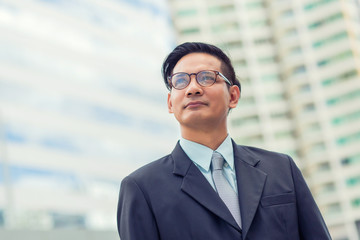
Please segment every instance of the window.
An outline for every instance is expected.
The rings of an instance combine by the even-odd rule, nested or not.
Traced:
[[[307,103],[309,104],[305,104],[303,107],[303,112],[311,112],[315,110],[315,106],[314,103]]]
[[[233,127],[234,126],[242,126],[250,124],[258,123],[259,121],[259,117],[257,116],[249,116],[247,117],[237,118],[232,120]]]
[[[253,96],[251,96],[247,97],[241,98],[240,104],[243,105],[253,105],[255,102],[255,100]]]
[[[187,28],[180,31],[180,33],[186,35],[198,33],[200,32],[200,28],[196,27],[191,27],[193,28]]]
[[[351,134],[337,139],[336,141],[337,145],[342,146],[353,143],[354,142],[359,142],[360,140],[360,132],[356,132],[356,133]]]
[[[335,189],[335,184],[333,183],[328,183],[323,185],[322,185],[317,189],[316,193],[319,194],[326,194],[334,192],[336,188]]]
[[[267,74],[269,75],[265,75],[261,76],[261,80],[265,82],[269,82],[278,81],[280,80],[280,76],[277,74]]]
[[[331,214],[329,215],[336,214],[337,214],[341,212],[341,208],[340,203],[333,203],[331,204],[330,204],[326,206],[325,207],[323,212],[326,214]]]
[[[10,172],[12,179],[12,183],[19,185],[24,184],[42,188],[46,187],[54,189],[55,188],[59,190],[73,190],[78,191],[81,187],[81,180],[71,172],[60,171],[56,170],[48,169],[43,169],[31,167],[25,167],[21,166],[11,165],[10,168]]]
[[[92,105],[86,106],[87,103],[85,103],[79,102],[77,107],[88,107],[88,113],[91,117],[92,119],[106,123],[118,124],[120,123],[125,125],[130,125],[132,119],[131,118],[125,111],[119,111],[119,110],[100,105]],[[71,105],[71,102],[67,103]],[[74,101],[74,105],[77,104]]]
[[[300,86],[299,87],[299,92],[303,93],[308,92],[312,91],[311,90],[311,86],[309,84],[305,84]]]
[[[5,224],[4,211],[2,210],[0,210],[0,228],[4,226]]]
[[[211,26],[212,31],[215,33],[224,32],[231,30],[239,30],[239,24],[236,22],[228,22],[226,23],[222,23],[214,25]]]
[[[270,25],[270,21],[267,19],[253,19],[255,20],[250,20],[249,24],[250,24],[251,27],[259,27],[268,26]]]
[[[297,29],[293,28],[286,30],[284,34],[286,36],[296,36],[298,33]]]
[[[182,9],[177,12],[177,16],[182,17],[189,17],[197,15],[197,9]]]
[[[248,77],[243,77],[240,79],[241,83],[248,85],[250,84],[250,78]]]
[[[213,6],[208,8],[208,13],[212,15],[221,14],[223,14],[233,12],[235,11],[235,9],[234,5],[224,5],[222,6]]]
[[[325,148],[325,144],[323,142],[319,142],[319,143],[314,144],[310,146],[310,152],[312,153],[316,153],[324,150]]]
[[[354,176],[347,179],[346,180],[346,184],[348,187],[352,187],[356,186],[360,184],[360,175],[356,176]]]
[[[251,10],[252,9],[264,8],[265,6],[265,5],[263,1],[255,1],[251,2],[247,2],[246,4],[246,8]]]
[[[313,9],[324,5],[330,2],[336,1],[338,0],[320,0],[318,1],[312,2],[304,6],[304,10],[308,11],[313,10]]]
[[[321,129],[321,127],[319,123],[315,122],[316,123],[312,123],[306,126],[305,132],[307,133],[311,133],[320,131]]]
[[[254,42],[255,45],[270,44],[272,44],[273,40],[270,38],[258,38],[260,39],[255,39]]]
[[[80,152],[80,150],[76,145],[71,137],[65,136],[47,135],[49,136],[45,136],[39,140],[39,142],[41,146],[46,148],[55,150],[59,150],[67,152],[75,153]]]
[[[326,25],[332,22],[343,18],[343,17],[342,13],[338,13],[331,15],[321,20],[320,20],[308,25],[308,27],[310,30],[314,30],[315,29]]]
[[[326,172],[330,170],[330,164],[329,162],[326,162],[322,163],[318,165],[316,170],[318,171],[316,172]],[[331,185],[335,188],[334,184],[332,183]]]
[[[261,135],[254,135],[256,136],[251,136],[242,138],[238,138],[237,137],[236,142],[243,144],[258,144],[260,145],[263,141],[263,136]]]
[[[280,13],[281,17],[286,18],[290,17],[294,15],[293,11],[290,9],[288,9]]]
[[[357,208],[359,208],[360,206],[360,197],[354,199],[352,199],[351,203],[352,207]]]
[[[356,111],[337,117],[332,119],[331,121],[332,125],[338,126],[341,125],[360,120],[360,111]]]
[[[322,85],[328,87],[326,86],[330,86],[334,84],[340,83],[353,78],[353,77],[358,76],[358,74],[357,70],[353,69],[348,71],[347,71],[339,75],[334,77],[328,78],[322,81]]]
[[[269,102],[280,101],[285,99],[285,97],[284,93],[273,93],[275,94],[270,94],[266,95],[266,101]]]
[[[282,139],[287,138],[285,139],[293,138],[294,136],[294,135],[293,131],[289,130],[282,130],[284,131],[279,131],[275,133],[275,138],[279,140],[280,139]]]
[[[336,106],[334,105],[342,104],[354,99],[359,98],[360,98],[360,89],[357,89],[355,90],[342,95],[328,99],[326,102],[327,105],[330,106]]]
[[[323,67],[329,64],[335,63],[336,62],[350,57],[354,55],[353,54],[351,50],[347,50],[343,52],[325,59],[318,61],[317,64],[318,67]]]
[[[264,57],[258,58],[258,62],[261,64],[264,64],[275,63],[277,60],[276,56],[266,56],[268,57]]]
[[[240,59],[238,60],[234,60],[233,62],[233,66],[236,68],[240,67],[244,67],[247,66],[247,61],[244,59]]]
[[[270,117],[275,120],[276,119],[290,119],[291,116],[289,112],[271,112]]]
[[[344,166],[354,165],[356,164],[360,164],[360,153],[359,153],[357,154],[356,154],[346,157],[345,158],[341,160],[341,164]]]
[[[288,155],[295,159],[298,159],[299,158],[299,154],[297,150],[295,149],[288,149],[286,150],[281,151],[283,152],[283,153]]]
[[[10,142],[19,143],[26,143],[28,140],[28,138],[25,133],[18,129],[12,128],[8,127],[10,126],[5,126],[5,140]]]
[[[85,216],[81,215],[74,215],[58,213],[52,213],[53,224],[54,228],[82,228],[86,227],[86,220]]]
[[[324,46],[330,43],[333,43],[340,40],[348,37],[347,32],[345,31],[341,31],[343,32],[337,33],[326,38],[320,40],[313,43],[313,48],[319,48]]]
[[[292,71],[292,75],[296,75],[301,73],[305,73],[306,71],[306,67],[303,65],[298,66],[294,67]]]
[[[300,46],[296,46],[290,49],[289,50],[289,55],[296,55],[302,52],[302,48]]]
[[[225,49],[238,49],[242,47],[242,41],[238,40],[236,41],[232,41],[226,42],[222,44],[219,44],[219,47]]]

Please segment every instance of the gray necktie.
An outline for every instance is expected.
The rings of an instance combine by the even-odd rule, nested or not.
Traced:
[[[239,204],[237,195],[236,193],[229,183],[225,177],[223,173],[223,169],[224,159],[221,154],[215,151],[214,152],[212,156],[212,175],[215,185],[217,191],[220,197],[228,208],[239,226],[241,227],[241,221]]]

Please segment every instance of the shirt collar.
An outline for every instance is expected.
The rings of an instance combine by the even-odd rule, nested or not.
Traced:
[[[180,145],[184,151],[192,161],[206,171],[210,171],[211,159],[212,155],[214,151],[211,149],[201,144],[185,139],[181,137],[180,140]],[[218,152],[222,155],[229,166],[233,171],[234,167],[234,159],[232,142],[229,134],[222,143],[216,150]]]

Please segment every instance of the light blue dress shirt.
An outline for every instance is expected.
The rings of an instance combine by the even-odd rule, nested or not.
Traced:
[[[214,151],[211,149],[201,144],[194,142],[188,140],[181,137],[180,140],[180,145],[184,151],[188,156],[194,163],[198,168],[210,184],[214,188],[215,192],[216,190],[214,182],[212,178],[211,169],[211,158]],[[225,160],[223,170],[226,178],[236,193],[237,193],[236,173],[234,166],[234,158],[233,147],[231,139],[229,135],[228,135],[221,145],[215,150],[221,154]]]

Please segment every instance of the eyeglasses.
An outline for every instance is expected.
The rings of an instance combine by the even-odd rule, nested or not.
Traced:
[[[205,70],[197,73],[193,73],[189,74],[188,73],[180,72],[174,74],[168,77],[168,80],[172,87],[178,90],[181,90],[187,87],[190,83],[191,79],[191,75],[195,75],[196,80],[199,85],[204,87],[208,87],[212,85],[216,82],[217,76],[219,75],[224,79],[226,83],[232,86],[232,84],[223,74],[218,71],[209,70]]]

